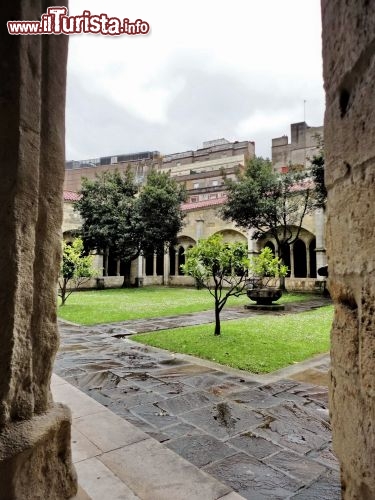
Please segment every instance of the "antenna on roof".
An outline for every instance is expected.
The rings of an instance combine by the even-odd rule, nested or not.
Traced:
[[[308,101],[304,100],[303,102],[304,104],[303,103],[304,111],[304,122],[306,122],[306,102]]]

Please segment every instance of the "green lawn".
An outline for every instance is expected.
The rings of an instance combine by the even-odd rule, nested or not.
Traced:
[[[197,290],[192,288],[144,287],[144,288],[100,290],[75,292],[69,297],[65,306],[58,308],[58,317],[80,324],[89,325],[103,323],[156,317],[177,315],[208,310],[214,307],[213,299],[207,290]],[[284,294],[279,303],[310,299],[313,295],[305,294]],[[228,300],[227,307],[251,303],[245,295],[238,298],[233,297]]]
[[[136,341],[175,352],[189,354],[230,366],[256,373],[268,373],[329,350],[329,334],[333,316],[333,306],[326,306],[315,310],[297,314],[291,314],[279,316],[261,316],[240,320],[222,322],[222,334],[219,338],[213,335],[214,325],[210,324],[162,331],[155,333],[136,335],[131,338]]]

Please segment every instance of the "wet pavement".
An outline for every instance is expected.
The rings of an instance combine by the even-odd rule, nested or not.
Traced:
[[[281,371],[279,380],[271,377],[254,375],[172,354],[133,342],[121,334],[121,329],[126,329],[125,324],[101,325],[93,327],[82,327],[60,322],[61,347],[56,359],[55,372],[105,406],[187,460],[249,499],[340,499],[340,493],[338,464],[331,450],[331,432],[327,407],[328,403],[326,382],[329,365],[328,355],[305,367],[284,379]],[[168,324],[163,318],[163,325],[193,321],[195,314],[188,317],[172,318]],[[306,310],[307,302],[299,310]]]
[[[122,337],[138,333],[150,332],[167,329],[205,324],[214,322],[214,314],[213,310],[187,314],[179,316],[173,316],[127,321],[105,324],[96,325],[89,328],[94,331],[110,334],[109,335]],[[302,312],[314,309],[323,306],[333,303],[328,298],[318,297],[309,300],[285,304],[285,310],[272,312],[273,315],[281,315]],[[248,317],[271,314],[269,311],[253,310],[246,309],[240,306],[235,307],[228,307],[222,310],[220,317],[222,321],[247,318]]]

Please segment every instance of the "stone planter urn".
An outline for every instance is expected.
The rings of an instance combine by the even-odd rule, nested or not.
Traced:
[[[278,288],[274,287],[263,287],[259,288],[251,288],[247,290],[247,295],[251,301],[255,301],[259,305],[272,305],[272,303],[278,300],[282,295],[282,290]]]
[[[282,297],[282,291],[279,287],[267,286],[264,282],[266,278],[260,277],[254,277],[249,279],[247,283],[247,294],[248,298],[257,304],[250,304],[245,306],[246,309],[253,309],[276,310],[284,310],[286,306],[278,304],[272,304]]]

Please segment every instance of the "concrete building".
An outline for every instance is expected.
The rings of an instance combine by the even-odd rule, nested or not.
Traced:
[[[323,126],[313,127],[308,126],[306,122],[300,122],[291,124],[291,139],[290,143],[287,135],[272,139],[272,161],[275,169],[282,172],[286,170],[290,164],[296,166],[300,166],[304,169],[308,169],[311,165],[310,160],[319,151],[323,138]]]

